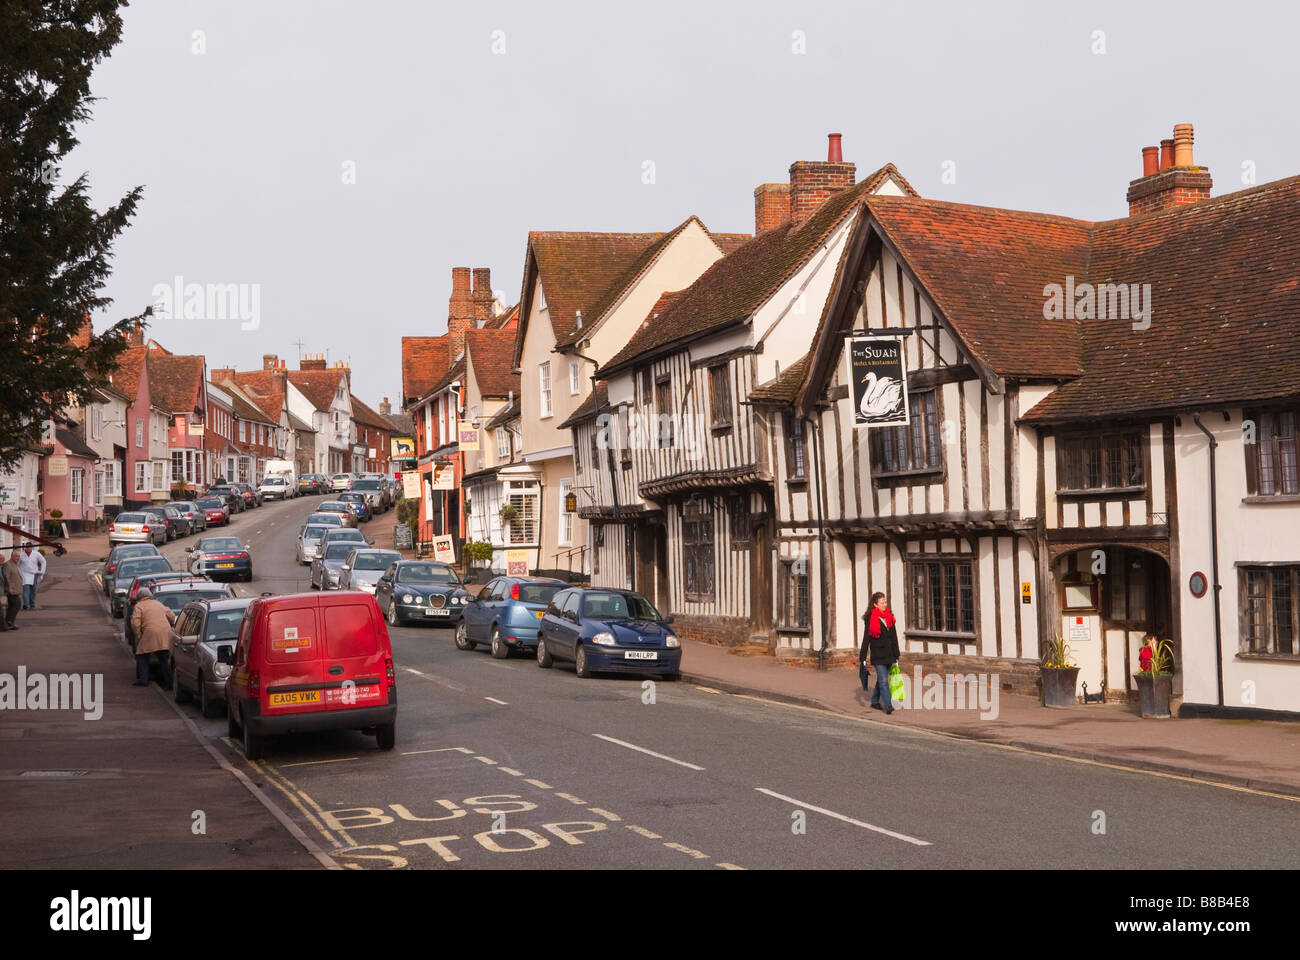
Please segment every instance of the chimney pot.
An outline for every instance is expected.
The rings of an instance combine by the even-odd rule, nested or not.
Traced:
[[[1195,167],[1193,156],[1193,126],[1190,122],[1174,125],[1174,167]]]
[[[1160,171],[1172,168],[1174,164],[1174,141],[1171,139],[1163,139],[1160,144]]]
[[[828,162],[837,163],[843,162],[841,147],[841,142],[842,134],[838,133],[830,133],[828,136]]]
[[[1153,146],[1142,147],[1143,171],[1143,176],[1151,176],[1158,172],[1159,161],[1158,156],[1160,148]]]

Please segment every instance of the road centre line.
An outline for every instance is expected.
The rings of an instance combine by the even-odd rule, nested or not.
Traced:
[[[618,822],[622,820],[620,816],[611,812],[601,808],[591,807],[590,812],[599,815],[612,822]]]
[[[600,734],[592,734],[596,738],[622,746],[693,770],[702,771],[707,769],[701,766],[677,759],[671,757],[628,742]]]
[[[662,835],[653,832],[646,828],[631,824],[625,824],[626,828],[639,835],[649,839],[653,839],[657,840],[662,839]]]
[[[533,779],[525,779],[526,782],[541,789],[552,789],[551,785],[545,783],[539,780]]]
[[[696,850],[675,842],[665,842],[664,846],[670,849],[685,853],[691,856],[695,859],[709,859],[708,855],[700,851]]]
[[[479,761],[483,763],[492,766],[498,765],[496,761],[491,759],[484,756],[477,756],[477,754],[474,758]]]
[[[523,772],[508,767],[498,766],[499,770],[508,774],[508,775],[520,777],[523,776]]]
[[[557,792],[555,796],[565,799],[576,805],[587,805],[586,801],[580,799],[573,795],[566,793]]]
[[[472,755],[473,751],[467,748],[459,747],[448,747],[404,752],[400,755],[413,755],[452,751],[453,752],[459,752],[463,754]]]
[[[304,761],[282,764],[283,767],[290,767],[310,765],[326,764],[353,761],[360,759],[357,757],[347,757],[343,758],[330,759],[311,761]]]
[[[491,702],[495,703],[499,705],[509,705],[507,702],[490,696],[485,696],[484,699]]]
[[[756,791],[792,804],[799,808],[813,811],[847,823],[919,846],[930,846],[930,842],[896,832],[849,817],[775,792],[761,787],[755,787]]]
[[[727,862],[720,862],[715,865],[721,869],[733,871],[742,871],[746,869],[740,866]]]

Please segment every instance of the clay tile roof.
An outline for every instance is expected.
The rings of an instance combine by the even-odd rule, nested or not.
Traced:
[[[710,236],[722,251],[724,255],[728,255],[754,237],[750,234],[720,233],[710,232]]]
[[[493,429],[497,427],[519,419],[521,415],[521,405],[517,396],[516,400],[494,416],[486,425],[486,429]]]
[[[351,397],[352,413],[352,419],[357,422],[387,431],[393,431],[393,425],[389,419],[364,403],[354,393]]]
[[[286,371],[288,381],[298,388],[319,411],[329,411],[344,371],[338,368],[330,368],[325,370]]]
[[[95,459],[99,459],[99,453],[87,445],[85,441],[73,431],[61,428],[56,428],[55,433],[58,442],[72,455]],[[44,448],[48,450],[52,452],[52,448]]]
[[[202,385],[204,378],[204,356],[180,356],[151,350],[147,355],[151,403],[172,413],[189,413],[202,406]]]
[[[125,394],[131,401],[135,400],[138,391],[141,375],[145,366],[149,348],[143,344],[135,344],[126,348],[119,356],[116,370],[112,377],[113,386]]]
[[[273,425],[278,424],[278,419],[272,420],[267,413],[248,401],[239,393],[235,391],[229,391],[232,399],[232,407],[234,415],[240,419],[265,423]]]
[[[1135,332],[1131,318],[1080,321],[1084,374],[1052,393],[1024,415],[1023,420],[1043,422],[1098,418],[1136,411],[1165,412],[1300,396],[1300,368],[1295,347],[1300,340],[1300,177],[1294,177],[1196,203],[1095,225],[1089,280],[1094,284],[1151,284],[1150,328]]]
[[[455,381],[463,378],[465,370],[465,362],[463,357],[454,363],[445,372],[430,388],[424,396],[436,393],[446,388]]]
[[[401,342],[403,403],[425,396],[445,372],[450,361],[450,345],[446,335],[434,337],[403,337]]]
[[[811,354],[806,354],[781,372],[779,376],[753,389],[750,393],[749,399],[755,403],[791,404],[798,392]]]
[[[598,380],[594,394],[589,394],[579,405],[566,421],[559,425],[559,429],[567,429],[596,416],[598,411],[608,405],[608,398],[607,383],[602,380]]]
[[[513,324],[517,324],[519,313],[519,304],[517,303],[506,310],[501,316],[489,319],[485,324],[484,329],[497,330],[511,327]]]
[[[511,371],[515,341],[515,329],[477,329],[466,332],[466,346],[480,394],[489,398],[505,398],[513,391],[517,396],[520,391],[520,375]]]
[[[259,371],[238,372],[233,375],[233,382],[254,400],[259,408],[272,417],[275,422],[279,422],[285,401],[285,393],[278,379],[272,371],[258,370]]]
[[[603,369],[607,374],[627,365],[641,356],[668,348],[682,340],[745,321],[796,272],[854,205],[890,177],[903,181],[891,163],[854,186],[832,195],[806,220],[794,227],[789,221],[741,244],[714,264],[654,319],[654,310],[626,346]]]

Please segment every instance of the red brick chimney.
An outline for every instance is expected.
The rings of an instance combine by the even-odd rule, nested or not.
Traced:
[[[492,308],[495,297],[491,288],[490,275],[490,268],[474,268],[473,273],[473,291],[472,298],[474,327],[481,328],[492,318]]]
[[[458,356],[463,346],[465,332],[474,326],[475,307],[471,285],[471,269],[467,267],[452,267],[452,292],[449,299],[448,330],[451,358]]]
[[[225,381],[233,378],[235,372],[234,368],[214,368],[209,370],[209,378],[210,382],[219,385]]]
[[[783,183],[767,183],[756,187],[754,191],[755,215],[755,236],[777,226],[790,219],[790,185]]]
[[[1209,198],[1212,185],[1212,178],[1207,168],[1195,166],[1193,155],[1193,124],[1175,124],[1173,140],[1162,140],[1159,152],[1159,169],[1154,169],[1156,147],[1143,147],[1143,176],[1130,182],[1127,195],[1131,216],[1193,203]]]
[[[789,168],[790,198],[790,218],[796,226],[808,219],[817,208],[831,195],[852,186],[855,181],[856,164],[843,162],[841,152],[841,134],[833,133],[828,135],[828,159],[824,162],[798,161]]]
[[[322,371],[327,369],[327,363],[324,354],[310,354],[300,359],[300,371]]]
[[[272,354],[263,354],[263,371],[272,371],[278,369],[279,365],[278,355]]]

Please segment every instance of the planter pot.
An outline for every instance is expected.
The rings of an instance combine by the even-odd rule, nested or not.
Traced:
[[[1045,707],[1072,707],[1077,704],[1076,689],[1079,667],[1057,668],[1040,667],[1042,695],[1042,702]]]
[[[1155,676],[1149,673],[1141,673],[1133,675],[1139,691],[1140,710],[1142,718],[1167,718],[1171,717],[1170,706],[1172,695],[1172,674],[1163,674]]]

